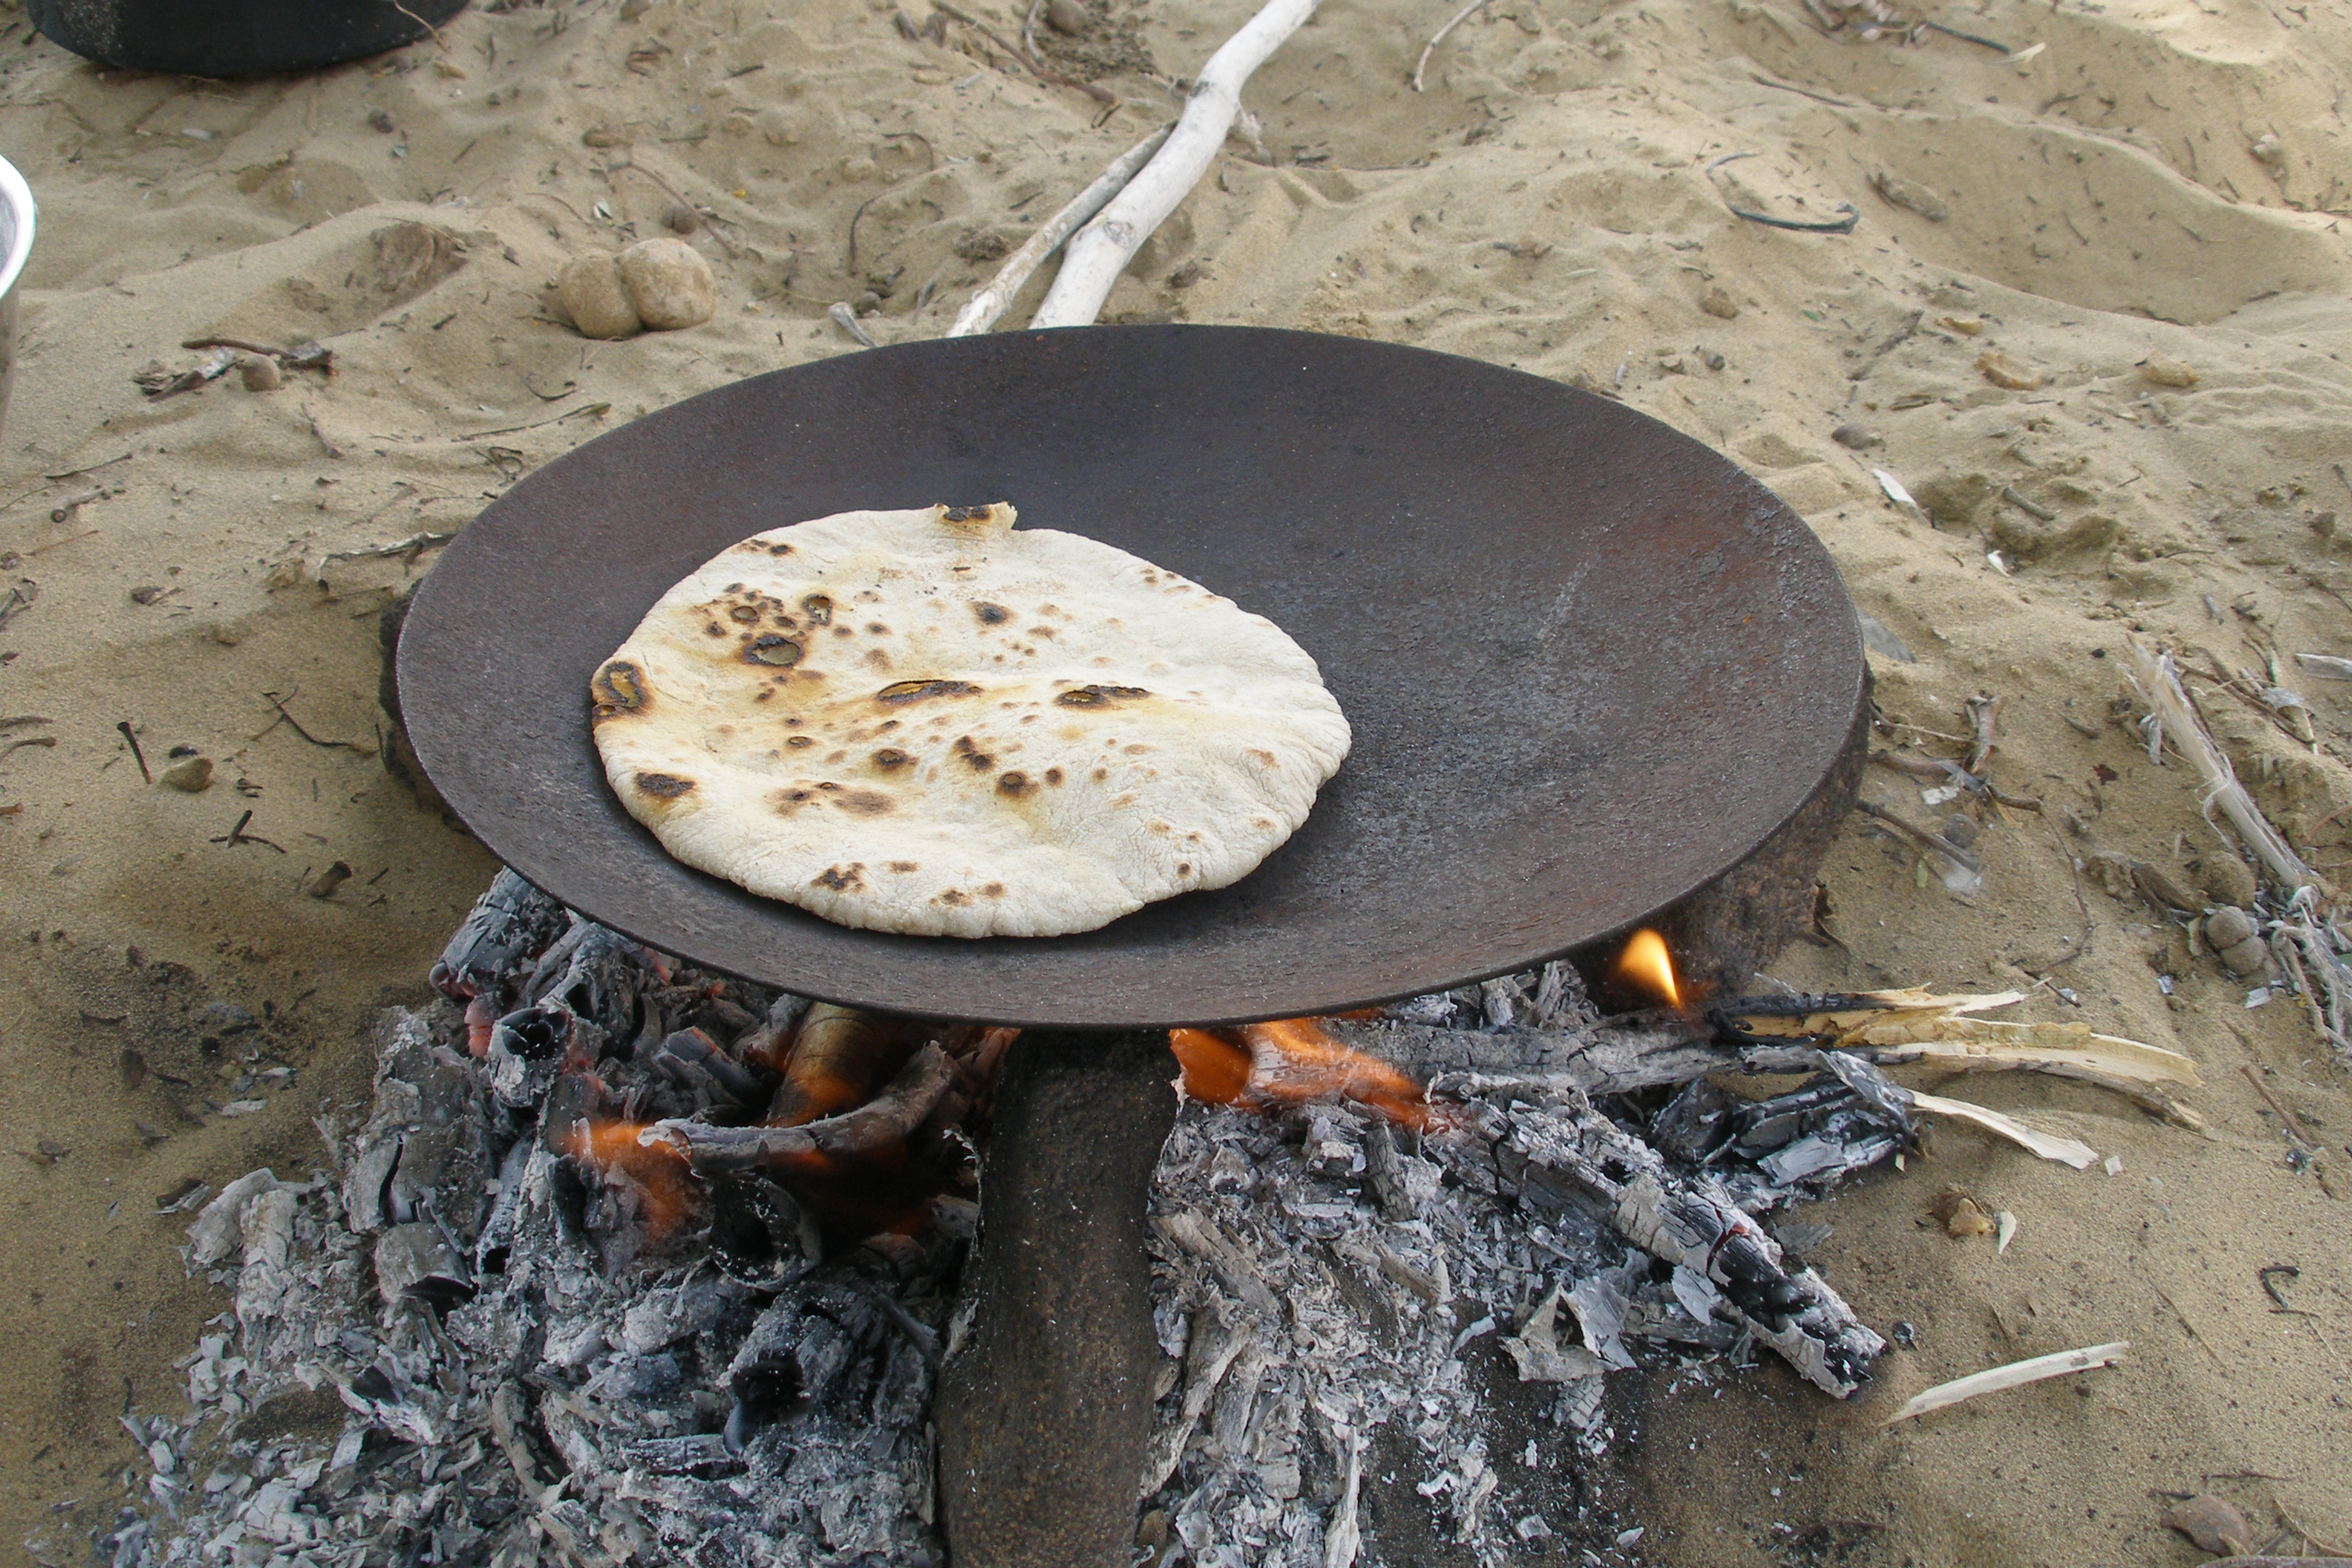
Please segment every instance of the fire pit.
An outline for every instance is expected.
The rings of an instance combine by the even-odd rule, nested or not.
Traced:
[[[998,1138],[982,1184],[980,1315],[942,1389],[940,1491],[959,1562],[1097,1563],[1123,1553],[1152,1408],[1141,1199],[1168,1124],[1162,1028],[1332,1013],[1535,967],[1674,905],[1728,973],[1774,946],[1853,785],[1864,670],[1853,616],[1825,552],[1786,508],[1715,454],[1628,409],[1530,377],[1418,351],[1284,332],[1174,327],[1007,334],[880,350],[715,391],[601,438],[518,486],[465,531],[419,592],[399,646],[400,693],[415,749],[441,795],[506,862],[564,905],[670,953],[813,997],[908,1016],[1026,1027],[997,1093]],[[719,547],[756,530],[843,510],[1009,497],[1029,522],[1082,532],[1157,560],[1273,618],[1315,656],[1355,728],[1356,749],[1299,834],[1239,885],[1160,902],[1095,933],[1050,941],[903,939],[835,927],[671,861],[608,793],[589,733],[586,678],[660,592]],[[1726,879],[1771,840],[1760,880]],[[1054,1247],[1024,1246],[1051,1217]]]

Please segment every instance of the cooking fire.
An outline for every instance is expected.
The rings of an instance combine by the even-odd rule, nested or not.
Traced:
[[[320,1120],[331,1169],[253,1173],[197,1204],[187,1256],[236,1298],[187,1358],[189,1415],[125,1415],[153,1466],[100,1548],[119,1566],[185,1563],[946,1563],[954,1549],[940,1465],[954,1409],[932,1402],[973,1342],[977,1200],[1014,1030],[890,1019],[825,1005],[685,965],[562,909],[509,871],[478,902],[432,976],[445,1001],[382,1016],[373,1107],[357,1127]],[[1885,1343],[1801,1258],[1826,1231],[1772,1216],[1918,1142],[1920,1110],[1958,1107],[1899,1089],[1873,1062],[1916,1058],[1997,998],[1780,997],[1680,1008],[1664,942],[1639,932],[1610,974],[1671,1005],[1602,1019],[1568,962],[1344,1017],[1171,1030],[1166,1071],[1181,1102],[1149,1188],[1150,1436],[1131,1494],[1139,1564],[1644,1562],[1640,1526],[1598,1503],[1580,1468],[1617,1441],[1605,1393],[1611,1373],[1661,1363],[1704,1384],[1771,1352],[1833,1398],[1853,1392]],[[2162,1063],[2118,1067],[2107,1049],[2109,1086],[2158,1100]],[[1789,1091],[1749,1100],[1708,1074],[1801,1074]]]

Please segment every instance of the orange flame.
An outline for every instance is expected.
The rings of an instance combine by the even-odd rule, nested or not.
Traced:
[[[1206,1102],[1256,1108],[1344,1099],[1371,1108],[1399,1124],[1421,1131],[1431,1124],[1433,1113],[1422,1087],[1394,1067],[1333,1039],[1310,1017],[1244,1026],[1232,1032],[1181,1028],[1171,1030],[1171,1047],[1181,1064],[1185,1094]]]
[[[625,1179],[640,1192],[643,1215],[649,1234],[658,1239],[692,1213],[698,1201],[696,1191],[688,1175],[684,1152],[667,1142],[642,1144],[637,1141],[645,1124],[619,1121],[583,1121],[576,1123],[563,1140],[562,1152],[609,1178]]]
[[[1643,927],[1628,942],[1612,973],[1615,980],[1678,1009],[1682,1005],[1679,989],[1664,941],[1655,931]]]

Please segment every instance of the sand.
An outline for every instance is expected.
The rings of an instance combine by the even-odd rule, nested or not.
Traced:
[[[1118,110],[896,30],[889,5],[632,2],[466,13],[432,43],[311,78],[226,84],[107,73],[6,26],[0,140],[41,201],[14,404],[0,445],[0,565],[38,592],[0,631],[0,717],[47,720],[1,732],[0,773],[1,1336],[19,1350],[0,1389],[0,1538],[75,1561],[139,1464],[116,1413],[174,1404],[174,1361],[226,1300],[183,1273],[155,1198],[185,1180],[316,1164],[313,1117],[364,1100],[363,1025],[384,1001],[406,997],[493,863],[380,766],[377,614],[432,558],[337,556],[462,524],[521,474],[627,418],[745,375],[855,351],[825,307],[871,292],[877,341],[938,334],[1005,246],[1171,110],[1170,87],[1247,14],[1230,0],[1092,5],[1087,56]],[[1443,9],[1333,0],[1248,86],[1264,154],[1239,142],[1118,285],[1106,319],[1226,321],[1359,334],[1475,356],[1598,389],[1733,455],[1828,542],[1858,603],[1916,658],[1874,657],[1887,744],[1952,755],[1971,695],[2002,695],[1997,778],[2050,807],[1985,821],[1983,892],[1958,900],[1858,816],[1825,868],[1833,946],[1794,948],[1774,973],[1796,985],[2018,984],[2082,933],[2069,856],[2128,855],[2190,889],[2230,885],[2185,769],[2150,766],[2121,675],[2134,633],[2235,671],[2278,649],[2317,727],[2314,749],[2206,682],[2208,709],[2267,810],[2334,875],[2347,864],[2347,688],[2296,674],[2294,651],[2352,655],[2352,583],[2334,520],[2352,507],[2352,261],[2346,246],[2352,15],[2339,3],[1991,4],[1937,19],[2038,55],[2021,63],[1963,39],[1825,37],[1793,0],[1496,0],[1407,79]],[[1618,1458],[1597,1481],[1658,1563],[2167,1563],[2199,1556],[2156,1524],[2163,1490],[2227,1494],[2271,1537],[2284,1508],[2340,1545],[2352,1534],[2350,1208],[2296,1171],[2242,1067],[2299,1112],[2352,1187],[2352,1100],[2291,998],[2261,1005],[2142,904],[2091,877],[2090,949],[2021,1008],[2189,1052],[2211,1137],[2161,1125],[2099,1090],[2021,1077],[1963,1090],[2121,1157],[2120,1173],[2070,1172],[1947,1127],[1931,1154],[1828,1203],[1823,1268],[1869,1321],[1917,1326],[1867,1395],[1840,1406],[1769,1367],[1716,1391],[1659,1372],[1617,1379]],[[719,277],[718,317],[692,330],[590,343],[549,313],[545,289],[568,257],[656,233],[680,195],[709,215],[692,237]],[[336,371],[149,400],[131,376],[200,333],[331,344]],[[1875,1422],[1919,1386],[2007,1359],[2122,1338],[2126,1361],[1885,1432]],[[2021,1220],[2006,1256],[1925,1223],[1941,1184],[1961,1181]],[[118,722],[159,769],[188,745],[218,769],[201,795],[143,784]],[[1731,204],[1808,222],[1859,212],[1851,235],[1786,233],[1734,217]],[[1874,768],[1867,792],[1924,823],[1917,781]],[[355,874],[326,899],[304,890],[336,860]],[[2280,1312],[2256,1274],[2298,1267]],[[1887,500],[1871,468],[1906,484],[1919,510]]]

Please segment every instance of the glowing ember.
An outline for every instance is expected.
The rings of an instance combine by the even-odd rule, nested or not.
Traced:
[[[1622,984],[1677,1008],[1682,1005],[1679,990],[1664,942],[1655,931],[1643,927],[1629,941],[1613,971],[1613,977]]]
[[[1182,1068],[1185,1094],[1205,1102],[1256,1108],[1344,1099],[1374,1109],[1396,1123],[1419,1130],[1430,1125],[1432,1115],[1422,1086],[1389,1064],[1333,1040],[1314,1019],[1301,1018],[1244,1026],[1229,1032],[1183,1028],[1171,1030],[1171,1047]]]
[[[649,1236],[658,1239],[692,1214],[698,1202],[698,1190],[688,1175],[683,1152],[660,1142],[639,1143],[644,1124],[617,1121],[577,1123],[562,1140],[562,1152],[610,1180],[625,1180],[642,1194],[641,1214]]]

